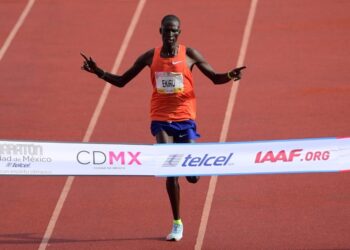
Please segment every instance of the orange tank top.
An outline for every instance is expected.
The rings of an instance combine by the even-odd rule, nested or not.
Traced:
[[[182,121],[190,119],[194,120],[196,116],[196,101],[193,86],[192,72],[188,67],[186,61],[186,47],[182,45],[179,45],[177,56],[170,58],[162,58],[160,55],[161,47],[155,48],[152,64],[150,68],[151,70],[151,78],[153,89],[150,114],[152,120],[157,121]]]

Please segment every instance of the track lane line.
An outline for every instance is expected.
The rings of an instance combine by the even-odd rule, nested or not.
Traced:
[[[27,3],[27,4],[21,14],[15,25],[12,29],[5,41],[0,50],[0,61],[2,60],[9,47],[10,46],[18,31],[24,22],[27,16],[35,2],[35,0],[29,0]]]
[[[42,250],[46,249],[53,232],[66,199],[71,189],[75,176],[68,176],[57,203],[49,222],[42,240],[40,245],[38,249]],[[132,36],[134,32],[140,17],[143,9],[146,3],[146,0],[139,0],[138,4],[136,8],[130,24],[123,40],[119,51],[112,68],[111,73],[116,73],[119,68],[128,46]],[[89,142],[96,126],[98,120],[102,111],[104,105],[110,91],[111,85],[106,82],[97,104],[94,112],[91,118],[83,139],[83,142]]]
[[[124,56],[130,40],[138,22],[140,16],[144,7],[146,0],[139,0],[139,2],[132,19],[128,30],[125,36],[118,54],[115,60],[114,64],[112,68],[111,73],[116,73],[118,70]],[[94,113],[91,119],[85,135],[83,141],[84,142],[88,142],[90,139],[96,125],[101,112],[108,95],[111,88],[111,84],[107,83],[106,84],[100,97]]]
[[[204,239],[212,204],[213,200],[218,179],[218,176],[212,176],[210,179],[209,185],[204,205],[196,242],[194,249],[198,250],[202,249]],[[237,67],[243,66],[245,59],[248,45],[251,33],[258,2],[258,0],[252,0],[250,6],[246,24],[245,27],[241,46],[237,63]],[[228,101],[224,119],[223,124],[220,135],[220,142],[225,142],[227,139],[228,131],[231,120],[232,114],[234,107],[239,85],[239,81],[232,85]]]

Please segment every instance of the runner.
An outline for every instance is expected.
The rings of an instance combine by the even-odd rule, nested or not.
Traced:
[[[180,25],[180,19],[174,15],[166,15],[161,22],[160,32],[162,39],[162,46],[150,50],[140,56],[133,65],[124,74],[120,75],[111,74],[99,68],[93,59],[82,54],[85,60],[83,64],[82,69],[97,75],[101,79],[118,87],[123,87],[147,66],[150,68],[153,91],[151,99],[151,107],[150,111],[151,123],[151,133],[156,139],[157,143],[193,143],[200,135],[197,133],[195,120],[196,116],[196,100],[194,92],[194,83],[192,77],[192,70],[195,65],[196,67],[215,84],[223,84],[233,80],[235,81],[241,79],[241,71],[244,67],[234,69],[225,73],[216,73],[213,69],[197,50],[178,44],[178,38],[181,32]],[[172,208],[173,218],[173,225],[171,233],[165,238],[168,240],[180,241],[183,236],[183,225],[180,215],[180,189],[178,178],[172,176],[166,178],[166,187]],[[189,183],[196,183],[200,177],[193,176],[185,177]]]

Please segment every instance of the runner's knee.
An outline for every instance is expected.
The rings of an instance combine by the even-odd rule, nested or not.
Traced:
[[[194,184],[198,182],[200,178],[199,176],[186,176],[186,180],[190,183],[193,183]]]

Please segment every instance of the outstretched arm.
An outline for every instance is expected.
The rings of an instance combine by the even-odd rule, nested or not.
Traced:
[[[191,68],[195,65],[198,67],[201,72],[205,75],[215,84],[223,84],[228,82],[232,80],[236,81],[240,79],[241,79],[242,75],[241,71],[245,68],[247,68],[245,66],[237,68],[227,72],[228,73],[216,73],[212,67],[211,66],[198,51],[192,48],[187,48],[187,54]]]
[[[118,75],[109,73],[105,71],[98,67],[95,61],[90,57],[89,58],[83,54],[81,52],[81,54],[84,58],[84,62],[82,68],[82,69],[94,74],[95,74],[100,78],[110,83],[115,86],[119,87],[123,87],[134,78],[137,74],[141,72],[144,67],[147,66],[151,65],[154,51],[153,49],[148,51],[139,57],[133,65],[122,75]]]

